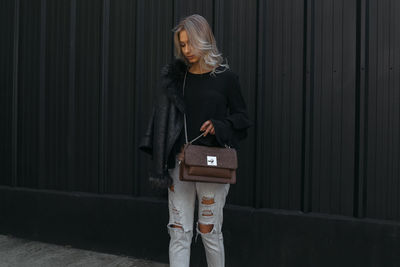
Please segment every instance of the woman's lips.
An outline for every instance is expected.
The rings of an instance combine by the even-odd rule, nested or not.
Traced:
[[[188,59],[193,59],[195,57],[193,56],[187,56]]]

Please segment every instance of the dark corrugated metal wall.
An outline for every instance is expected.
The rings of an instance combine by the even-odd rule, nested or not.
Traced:
[[[365,132],[362,138],[364,145],[363,186],[365,203],[364,212],[366,216],[376,218],[400,219],[400,120],[400,43],[400,19],[399,15],[400,1],[382,1],[376,0],[369,3],[368,10],[370,15],[367,23],[369,31],[365,33],[369,41],[364,50],[367,68],[363,77],[366,91],[361,100],[361,105],[364,105],[363,115],[366,119],[363,125]]]
[[[13,113],[12,109],[13,89],[13,38],[14,32],[12,27],[14,18],[13,9],[14,11],[13,1],[0,1],[0,30],[2,38],[0,44],[0,122],[0,137],[1,139],[0,146],[1,178],[1,184],[11,184],[12,172],[12,127]]]
[[[306,1],[286,0],[211,0],[203,1],[119,0],[58,0],[5,0],[0,2],[0,71],[1,97],[0,101],[1,175],[0,184],[43,189],[143,196],[152,195],[146,178],[150,159],[137,150],[139,138],[143,133],[157,87],[161,67],[172,59],[172,27],[184,16],[194,13],[203,14],[212,25],[218,45],[234,71],[239,74],[243,93],[255,126],[250,129],[248,139],[242,144],[238,185],[232,187],[227,202],[245,206],[282,209],[396,220],[400,220],[400,145],[399,141],[400,109],[400,23],[399,18],[400,2],[394,0]]]
[[[304,98],[303,94],[304,40],[304,15],[305,7],[303,1],[259,1],[259,9],[257,63],[257,92],[255,100],[257,126],[255,127],[256,151],[254,155],[257,163],[256,196],[256,207],[269,207],[273,208],[301,210],[303,197],[302,188],[303,181],[302,174],[303,124],[303,104]]]
[[[310,187],[308,209],[318,212],[353,215],[354,179],[355,136],[356,119],[355,115],[356,109],[355,105],[356,85],[356,57],[357,53],[356,38],[357,9],[356,1],[316,1],[312,4],[310,12],[315,14],[312,18],[311,40],[313,48],[311,53],[309,63],[312,73],[307,93],[309,100],[309,114],[306,127],[310,129],[309,136],[309,161],[307,168],[308,174],[306,179]]]

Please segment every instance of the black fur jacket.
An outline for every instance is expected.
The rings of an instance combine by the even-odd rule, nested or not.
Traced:
[[[175,60],[163,67],[161,73],[161,92],[157,97],[144,137],[140,141],[139,148],[152,156],[152,165],[149,179],[152,186],[159,188],[166,188],[172,184],[172,180],[167,170],[175,166],[175,155],[173,151],[174,146],[183,128],[183,115],[185,108],[182,91],[181,91],[184,76],[187,69],[186,64],[181,60]],[[223,121],[216,121],[212,120],[219,143],[229,144],[231,146],[237,148],[237,142],[247,136],[247,129],[251,124],[245,111],[241,114],[233,114]]]
[[[163,67],[161,73],[161,94],[157,96],[156,102],[153,107],[152,112],[148,126],[144,136],[139,144],[139,148],[152,156],[152,167],[149,178],[151,185],[162,188],[171,185],[172,180],[168,172],[168,168],[175,156],[170,153],[183,128],[183,121],[184,103],[181,91],[177,89],[182,87],[183,78],[187,68],[185,63],[179,59]]]

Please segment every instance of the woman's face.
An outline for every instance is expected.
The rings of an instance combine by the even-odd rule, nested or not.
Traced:
[[[200,59],[200,57],[196,56],[194,53],[194,51],[189,41],[186,30],[183,30],[179,32],[179,38],[181,49],[182,54],[183,54],[189,63],[194,64],[198,63]]]

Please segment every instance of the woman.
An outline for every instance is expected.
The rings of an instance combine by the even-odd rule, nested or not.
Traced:
[[[163,68],[162,73],[162,91],[159,96],[154,107],[149,126],[140,146],[142,150],[152,155],[152,171],[150,177],[150,181],[153,185],[168,188],[169,217],[168,230],[170,237],[169,254],[171,267],[189,266],[190,258],[190,247],[193,234],[194,210],[196,193],[199,201],[198,221],[196,225],[196,233],[201,235],[205,249],[208,266],[224,267],[224,249],[222,231],[223,209],[230,184],[203,183],[197,182],[184,182],[179,180],[179,161],[182,156],[182,148],[185,142],[184,127],[184,112],[187,119],[187,133],[190,140],[200,136],[193,144],[209,146],[229,146],[237,148],[238,141],[246,137],[246,132],[250,124],[246,111],[246,107],[241,93],[237,75],[230,71],[228,65],[222,63],[223,59],[217,48],[213,34],[208,23],[202,16],[195,14],[185,18],[173,29],[176,60]]]

